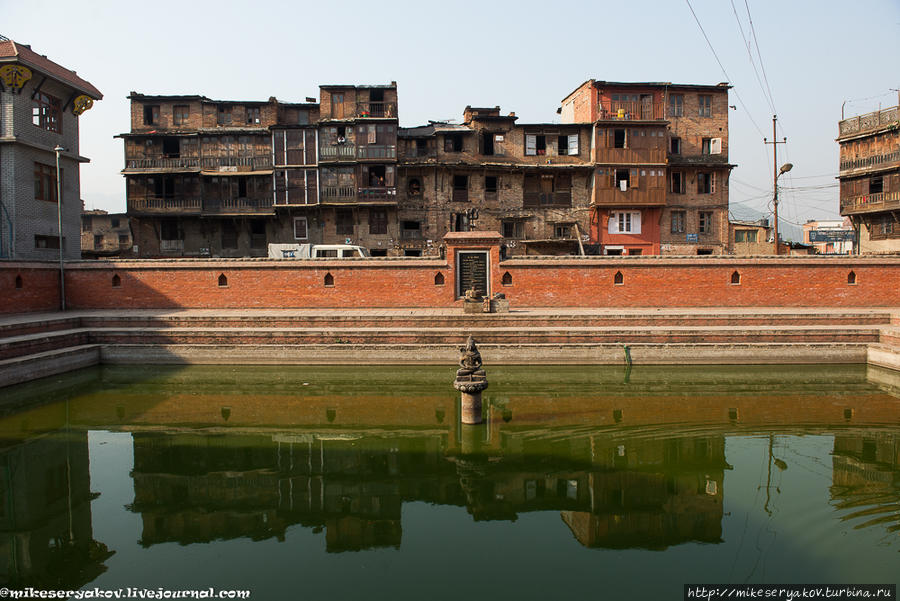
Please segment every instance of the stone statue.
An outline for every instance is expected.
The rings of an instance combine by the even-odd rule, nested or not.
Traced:
[[[460,368],[457,372],[457,376],[463,376],[470,375],[481,369],[482,365],[482,361],[480,353],[477,348],[474,338],[470,335],[467,340],[466,345],[460,348],[461,357],[459,362]]]
[[[471,289],[467,290],[465,293],[465,301],[476,301],[480,300],[476,288],[474,284],[473,284]],[[470,339],[471,341],[471,336]]]

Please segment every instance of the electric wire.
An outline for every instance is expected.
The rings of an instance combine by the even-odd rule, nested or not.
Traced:
[[[745,0],[745,6],[747,10],[748,17],[751,33],[756,47],[757,55],[763,75],[763,79],[764,79],[773,111],[773,114],[777,114],[777,110],[775,110],[775,103],[768,80],[762,57],[760,52],[757,38],[749,7],[748,0]]]
[[[731,82],[731,79],[718,56],[699,20],[689,0],[685,0],[702,34],[722,71],[727,81]],[[765,136],[758,124],[753,118],[747,106],[744,102],[735,86],[732,86],[736,97],[746,113],[748,117],[761,136]]]
[[[748,54],[749,60],[754,72],[756,78],[764,97],[768,103],[773,113],[774,114],[778,114],[770,95],[768,95],[761,79],[753,57],[749,41],[747,39],[745,34],[735,5],[734,0],[731,0],[731,4],[738,26],[741,36]]]

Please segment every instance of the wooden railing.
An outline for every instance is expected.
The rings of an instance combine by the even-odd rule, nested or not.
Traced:
[[[420,239],[423,237],[421,229],[401,229],[401,239]]]
[[[418,149],[415,147],[407,147],[403,154],[402,158],[407,159],[412,159],[435,158],[437,155],[435,148]]]
[[[355,160],[356,156],[356,146],[353,144],[348,144],[324,144],[319,146],[319,161]]]
[[[161,213],[184,214],[199,214],[201,210],[201,201],[200,197],[182,198],[143,197],[145,198],[128,198],[128,211],[135,213]]]
[[[667,156],[666,150],[661,148],[642,148],[637,149],[625,148],[609,148],[603,147],[595,149],[595,161],[599,163],[632,164],[657,163],[665,163]]]
[[[652,189],[638,188],[632,188],[626,191],[622,191],[617,188],[601,188],[594,190],[594,199],[593,204],[599,206],[650,206],[665,205],[666,201],[665,189],[659,188]]]
[[[176,240],[160,239],[160,252],[183,252],[184,248],[184,240]]]
[[[397,154],[395,145],[359,145],[357,148],[357,159],[396,159]]]
[[[356,188],[353,186],[322,186],[320,189],[320,194],[322,202],[356,202]]]
[[[843,171],[886,165],[896,162],[900,162],[900,150],[892,152],[845,160],[840,162],[840,170]]]
[[[130,159],[126,160],[126,169],[195,169],[200,167],[200,159],[196,157],[168,158],[160,157],[158,158],[150,158]]]
[[[359,202],[376,201],[396,201],[396,188],[392,187],[362,187],[357,189]]]
[[[273,203],[271,198],[228,198],[226,199],[204,199],[203,204],[203,213],[217,214],[224,213],[271,213]]]
[[[203,169],[213,169],[223,171],[228,171],[222,167],[235,167],[237,172],[241,170],[237,167],[247,167],[251,170],[265,170],[273,168],[272,157],[267,155],[260,156],[236,156],[214,157],[201,157],[200,164]]]
[[[876,130],[886,126],[900,122],[900,105],[885,109],[839,121],[839,136],[844,136],[853,134],[857,134],[872,130]]]
[[[394,102],[359,102],[357,105],[357,117],[364,118],[397,118],[397,104]]]
[[[842,198],[840,204],[842,215],[871,212],[875,212],[900,208],[900,191],[892,191],[872,194],[860,195],[847,198]]]
[[[645,104],[639,101],[635,102],[608,101],[600,103],[598,119],[603,120],[664,120],[663,105],[659,103],[653,103]]]
[[[523,207],[529,207],[552,206],[571,206],[571,191],[553,192],[548,193],[536,192],[523,192]]]

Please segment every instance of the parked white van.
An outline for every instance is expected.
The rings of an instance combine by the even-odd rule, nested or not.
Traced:
[[[302,244],[268,244],[268,257],[274,259],[295,259],[369,257],[369,252],[365,247],[343,244],[322,245]]]

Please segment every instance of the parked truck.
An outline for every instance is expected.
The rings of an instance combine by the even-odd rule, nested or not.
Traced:
[[[359,246],[342,244],[318,245],[308,244],[268,244],[268,257],[274,259],[295,259],[368,257],[371,256],[366,248]]]

